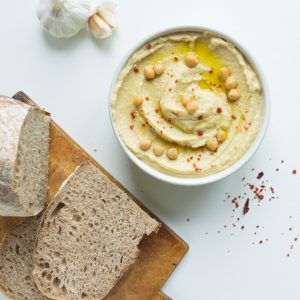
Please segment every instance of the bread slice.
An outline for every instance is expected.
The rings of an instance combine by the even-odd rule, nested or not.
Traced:
[[[40,291],[46,296],[52,299],[103,299],[114,286],[124,273],[135,260],[139,253],[138,244],[143,237],[158,229],[159,223],[148,215],[123,191],[97,168],[89,163],[82,163],[64,183],[45,213],[37,237],[37,243],[33,258],[33,277]]]
[[[0,152],[0,215],[5,216],[32,216],[38,214],[45,206],[47,199],[48,177],[49,130],[50,116],[42,111],[19,101],[4,96],[0,96],[0,139],[1,143]]]
[[[35,236],[41,217],[39,216],[26,218],[25,221],[13,228],[6,236],[3,240],[0,246],[0,288],[10,299],[19,300],[45,300],[49,298],[43,296],[37,288],[32,277],[32,256],[35,240]]]

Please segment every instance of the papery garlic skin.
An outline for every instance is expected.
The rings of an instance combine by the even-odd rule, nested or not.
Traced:
[[[90,14],[90,0],[39,0],[37,11],[37,16],[43,26],[44,30],[48,32],[55,37],[62,38],[68,38],[73,36],[77,34],[86,24]]]

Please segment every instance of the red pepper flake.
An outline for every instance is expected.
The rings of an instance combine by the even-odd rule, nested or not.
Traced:
[[[249,199],[248,197],[244,205],[243,212],[244,215],[248,213],[250,209],[249,206]]]
[[[263,242],[263,240],[261,240],[260,239],[259,244],[262,244]]]
[[[257,178],[257,179],[261,179],[264,175],[264,173],[263,172],[259,172]]]
[[[131,125],[129,127],[132,131],[134,127],[134,125]]]
[[[255,189],[254,188],[254,185],[252,184],[248,184],[251,190]]]
[[[159,109],[155,109],[155,112],[158,113],[159,113]]]
[[[176,62],[180,61],[179,60],[179,59],[176,55],[174,58],[175,63]]]
[[[233,115],[230,117],[234,120],[236,120],[238,118],[234,115]]]
[[[273,187],[271,185],[270,190],[274,195],[274,193],[275,191]]]
[[[295,168],[293,171],[292,169],[292,174],[295,175],[296,175],[297,172]]]
[[[175,82],[176,83],[180,82],[176,79]]]
[[[201,168],[198,168],[196,164],[194,163],[193,162],[193,167],[195,171],[196,172],[201,170]]]
[[[217,113],[221,113],[222,112],[222,108],[221,107],[217,107],[216,111]]]
[[[133,120],[135,119],[136,115],[134,111],[132,111],[130,115]]]
[[[134,72],[137,73],[139,72],[139,68],[135,66],[133,69]]]
[[[147,96],[145,97],[146,101],[149,101],[149,97]]]
[[[196,132],[198,136],[203,136],[204,132],[201,130],[197,130]]]
[[[146,47],[148,50],[152,48],[152,44],[150,43],[149,42],[146,46]]]

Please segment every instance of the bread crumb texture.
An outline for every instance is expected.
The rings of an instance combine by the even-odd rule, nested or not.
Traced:
[[[26,218],[25,221],[13,228],[6,236],[2,242],[0,250],[0,288],[10,299],[19,300],[45,300],[49,298],[43,296],[37,288],[32,277],[32,254],[34,246],[36,232],[41,218],[38,216],[34,217]]]
[[[124,273],[135,260],[139,253],[138,244],[143,237],[158,229],[159,223],[142,210],[130,197],[98,169],[90,163],[82,163],[66,181],[46,211],[39,230],[36,247],[33,258],[34,262],[33,277],[38,287],[43,294],[52,299],[103,299],[114,286]]]

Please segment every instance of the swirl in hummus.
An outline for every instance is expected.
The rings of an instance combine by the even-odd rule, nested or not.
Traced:
[[[261,84],[256,73],[250,64],[240,51],[231,43],[209,32],[185,32],[172,34],[157,38],[135,52],[121,71],[113,94],[112,105],[112,114],[114,123],[120,137],[124,143],[137,157],[158,170],[177,177],[194,177],[205,176],[219,172],[239,160],[251,145],[260,128],[263,112],[263,104]]]

